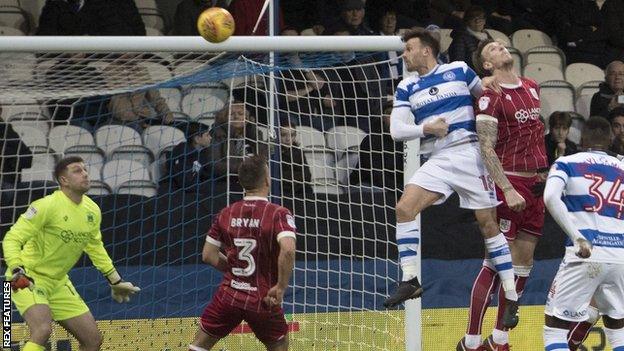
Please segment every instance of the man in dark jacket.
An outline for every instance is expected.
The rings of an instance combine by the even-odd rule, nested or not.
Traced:
[[[590,116],[597,116],[608,117],[609,111],[621,104],[624,103],[624,62],[620,61],[612,61],[607,67],[605,71],[605,82],[601,83],[599,92],[595,93],[592,98],[590,106]]]
[[[22,142],[19,135],[13,129],[10,123],[0,122],[0,186],[3,188],[13,189],[20,180],[19,175],[22,169],[31,167],[32,159],[32,152],[27,145]]]
[[[114,36],[146,36],[145,26],[134,0],[87,0],[86,4],[92,12],[97,21],[89,24],[92,32],[91,35]]]
[[[89,12],[85,5],[84,0],[52,0],[46,2],[39,18],[39,24],[35,35],[43,35],[47,36],[58,35],[76,36],[89,34]]]
[[[210,149],[211,139],[209,131],[209,127],[203,124],[195,122],[190,122],[187,128],[187,141],[179,144],[174,147],[169,158],[168,170],[173,188],[178,189],[182,189],[187,192],[206,192],[210,189],[210,185],[204,182],[212,180],[213,170],[212,154]]]
[[[451,36],[453,39],[448,49],[448,53],[450,61],[465,61],[470,67],[474,69],[472,58],[473,53],[477,48],[480,42],[487,39],[492,39],[488,32],[485,29],[485,11],[480,7],[475,6],[471,7],[465,12],[464,19],[465,26],[460,29],[456,29],[451,32]]]
[[[558,157],[570,155],[577,152],[577,146],[571,141],[567,139],[572,122],[572,119],[570,113],[557,111],[552,113],[548,120],[549,124],[549,133],[545,137],[545,144],[549,165],[552,165]]]
[[[610,121],[614,137],[612,144],[608,150],[620,155],[624,155],[624,107],[619,107],[614,109],[613,109],[609,115],[609,121]]]

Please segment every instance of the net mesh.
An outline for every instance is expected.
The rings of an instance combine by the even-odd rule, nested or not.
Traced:
[[[192,53],[93,54],[3,53],[0,68],[0,99],[2,103],[3,155],[18,155],[3,163],[1,217],[3,235],[31,201],[57,189],[51,175],[54,162],[63,156],[77,155],[85,159],[92,181],[90,194],[102,209],[102,230],[106,248],[124,278],[139,285],[143,291],[128,305],[121,308],[110,299],[108,287],[85,257],[69,275],[98,321],[104,335],[104,350],[184,349],[197,329],[197,319],[218,285],[222,275],[200,261],[204,237],[214,215],[227,204],[243,197],[235,175],[236,166],[248,152],[264,154],[271,160],[272,200],[292,210],[298,227],[297,261],[291,287],[284,298],[293,350],[396,350],[404,347],[403,311],[386,311],[381,304],[398,277],[394,239],[394,207],[402,185],[403,147],[389,138],[384,110],[398,78],[398,60],[386,60],[383,55],[351,53],[262,54]],[[261,349],[244,323],[218,345],[227,350]],[[51,346],[58,349],[75,342],[57,327]],[[193,146],[179,146],[186,141],[205,142],[196,137],[209,130],[212,141],[200,151]],[[23,344],[26,331],[23,325],[14,331],[14,341]]]

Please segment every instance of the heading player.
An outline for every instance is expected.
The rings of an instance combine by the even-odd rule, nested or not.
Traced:
[[[483,161],[496,186],[497,196],[504,201],[496,210],[499,227],[509,242],[516,279],[516,292],[521,296],[533,265],[533,254],[544,224],[544,205],[541,192],[548,164],[544,138],[544,125],[540,120],[539,85],[531,79],[517,76],[513,68],[513,58],[503,44],[491,39],[480,42],[474,56],[475,69],[483,76],[493,76],[500,86],[500,91],[486,90],[478,100],[477,106],[476,127]],[[499,280],[491,260],[486,257],[472,288],[467,334],[458,344],[457,350],[476,350],[481,344],[481,332],[483,319],[493,294],[499,286]],[[495,328],[492,333],[483,343],[482,350],[509,350],[508,328],[503,325],[503,313],[505,309],[505,301],[502,288],[499,292],[499,311]]]
[[[224,273],[223,279],[211,302],[206,307],[200,319],[200,327],[193,342],[189,346],[189,350],[200,351],[210,350],[220,339],[226,336],[245,319],[258,339],[264,344],[269,351],[283,351],[288,349],[288,328],[281,305],[294,267],[296,230],[294,219],[289,210],[281,206],[271,203],[267,199],[270,192],[270,178],[266,159],[255,155],[244,159],[238,170],[239,181],[245,192],[245,198],[221,210],[208,232],[202,254],[203,261],[213,266]]]
[[[52,331],[52,320],[56,321],[78,340],[81,350],[91,351],[100,349],[102,338],[93,316],[85,303],[76,291],[67,274],[85,251],[99,271],[103,274],[110,284],[113,299],[120,303],[129,301],[129,297],[141,289],[128,282],[124,282],[116,270],[104,247],[100,230],[101,212],[97,204],[85,195],[89,189],[89,177],[82,158],[74,156],[62,159],[55,165],[54,176],[60,186],[60,190],[33,202],[28,209],[11,228],[3,240],[3,250],[8,269],[6,276],[12,276],[11,285],[14,291],[11,297],[19,312],[29,326],[30,338],[22,351],[43,351]]]
[[[559,158],[551,168],[546,184],[544,200],[551,215],[569,237],[564,258],[550,288],[545,310],[544,344],[546,350],[558,351],[569,350],[567,338],[570,323],[588,319],[588,308],[591,298],[602,315],[606,337],[614,350],[624,350],[624,163],[606,153],[612,138],[610,124],[603,117],[592,117],[585,124],[582,134],[582,145],[587,151]]]
[[[434,204],[442,203],[454,192],[458,193],[461,207],[475,210],[475,215],[485,240],[486,247],[503,282],[506,300],[517,301],[511,259],[508,244],[496,223],[494,210],[498,203],[493,186],[488,180],[489,176],[481,160],[475,127],[473,98],[482,94],[481,80],[463,61],[439,65],[436,60],[439,50],[439,42],[428,32],[421,30],[411,30],[402,37],[406,45],[404,57],[408,70],[417,71],[418,75],[403,79],[398,85],[391,117],[391,136],[398,141],[421,139],[421,151],[431,154],[430,158],[415,172],[396,206],[397,226],[397,241],[403,277],[398,289],[383,303],[387,307],[393,307],[409,299],[419,297],[423,292],[417,276],[417,252],[420,236],[415,218],[424,209]],[[515,326],[518,322],[515,303],[509,303],[505,321],[508,326]]]

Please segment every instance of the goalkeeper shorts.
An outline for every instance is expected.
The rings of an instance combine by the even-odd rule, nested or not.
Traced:
[[[22,316],[32,306],[36,304],[44,304],[49,306],[53,320],[58,321],[66,320],[83,314],[89,311],[89,308],[77,292],[69,279],[65,279],[65,281],[51,289],[40,287],[37,286],[37,278],[32,277],[35,279],[35,285],[32,290],[27,288],[12,292],[11,298],[17,309]]]

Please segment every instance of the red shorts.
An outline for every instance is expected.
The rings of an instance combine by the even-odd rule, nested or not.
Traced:
[[[532,192],[533,185],[539,181],[539,177],[526,177],[506,175],[515,189],[526,201],[526,206],[524,210],[520,212],[512,211],[507,205],[502,191],[497,186],[496,190],[498,199],[504,202],[497,207],[497,219],[499,223],[499,228],[508,240],[512,241],[516,238],[518,231],[523,231],[529,234],[537,236],[541,236],[544,223],[544,217],[545,207],[542,196],[535,196]]]
[[[206,307],[200,319],[200,327],[204,332],[213,337],[221,339],[227,335],[244,320],[246,321],[258,339],[265,344],[273,344],[283,339],[288,334],[288,326],[284,317],[284,313],[282,309],[271,311],[264,311],[260,312],[245,310],[241,308],[224,303],[219,297],[219,292]]]

